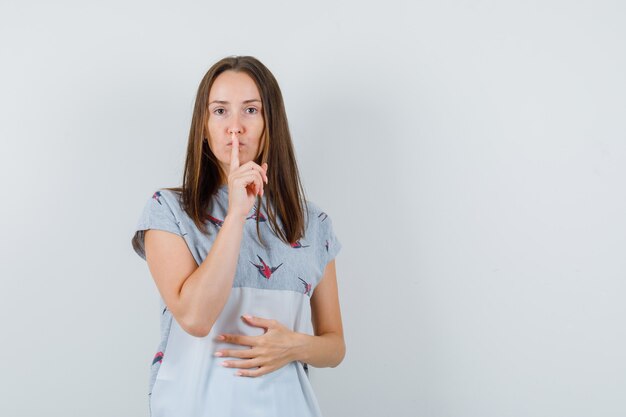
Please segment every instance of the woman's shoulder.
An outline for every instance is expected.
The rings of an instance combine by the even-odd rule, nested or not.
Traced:
[[[170,188],[162,187],[164,188],[159,188],[155,190],[155,193],[158,193],[168,195],[168,196],[173,197],[179,198],[182,194],[182,190],[181,190],[177,188]]]
[[[320,242],[320,248],[326,248],[322,251],[324,260],[323,265],[327,264],[329,260],[334,258],[341,248],[341,244],[334,231],[333,222],[330,215],[327,212],[325,208],[314,202],[307,199],[306,201],[308,207],[309,219],[307,229],[310,237],[314,240]]]
[[[307,199],[306,201],[307,209],[307,217],[312,220],[315,220],[315,223],[319,225],[326,222],[330,223],[330,219],[328,214],[324,207],[321,206],[315,202]]]
[[[323,212],[323,210],[318,204],[311,200],[307,199],[305,200],[306,204],[306,208],[309,215],[318,215]]]
[[[183,218],[182,213],[183,212],[182,205],[182,193],[166,188],[155,188],[150,191],[150,195],[146,204],[146,209],[149,215],[153,215],[173,216],[177,219]]]
[[[167,188],[158,188],[153,191],[152,198],[162,203],[164,199],[168,205],[172,205],[175,207],[179,206],[182,198],[182,192],[175,189]]]

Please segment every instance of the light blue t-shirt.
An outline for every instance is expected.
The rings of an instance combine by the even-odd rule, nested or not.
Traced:
[[[307,200],[308,210],[305,219],[305,236],[292,245],[285,243],[272,232],[266,208],[267,201],[263,196],[261,210],[254,206],[246,219],[234,281],[227,303],[207,336],[199,338],[184,332],[160,297],[161,339],[151,365],[149,384],[149,407],[151,417],[224,417],[231,416],[320,417],[321,413],[309,380],[306,364],[296,360],[271,373],[258,377],[235,377],[236,368],[226,368],[220,365],[226,359],[212,355],[219,349],[245,349],[245,346],[228,344],[214,339],[220,334],[225,333],[255,336],[264,334],[264,329],[246,324],[240,317],[245,314],[276,320],[296,332],[314,334],[311,321],[310,299],[327,265],[341,249],[341,244],[333,230],[331,218],[315,204]],[[149,198],[140,217],[131,243],[135,252],[145,260],[144,243],[144,231],[148,229],[164,230],[183,237],[196,263],[201,264],[206,257],[227,213],[228,205],[228,185],[219,186],[205,222],[210,235],[202,234],[181,206],[181,194],[170,190],[159,189]],[[260,232],[266,247],[257,240],[256,217],[260,217]]]

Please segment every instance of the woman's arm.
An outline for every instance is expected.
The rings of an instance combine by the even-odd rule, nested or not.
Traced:
[[[311,298],[312,321],[314,329],[314,336],[302,333],[296,333],[294,337],[293,358],[316,367],[335,367],[341,363],[345,355],[345,347],[336,276],[335,260],[333,259],[327,264],[323,277],[316,287]]]
[[[228,214],[225,219],[217,235],[207,256],[198,267],[183,238],[168,232],[159,230],[147,230],[145,234],[145,244],[146,260],[157,287],[165,303],[177,321],[185,331],[194,336],[201,337],[207,336],[221,312],[230,294],[236,270],[245,221],[242,217]]]

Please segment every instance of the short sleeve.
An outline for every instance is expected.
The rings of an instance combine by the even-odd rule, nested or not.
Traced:
[[[149,198],[145,205],[137,223],[134,234],[131,241],[133,249],[142,259],[146,260],[144,236],[146,230],[153,229],[167,231],[178,235],[183,236],[180,225],[172,208],[169,196],[166,191],[158,190]]]
[[[328,262],[334,259],[341,249],[342,245],[334,231],[331,217],[325,212],[322,210],[318,216],[320,231],[319,236],[321,241],[320,243],[322,247],[321,253],[324,269]]]

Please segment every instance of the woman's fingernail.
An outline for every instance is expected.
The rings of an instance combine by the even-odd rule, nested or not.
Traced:
[[[225,336],[223,335],[219,335],[218,338],[220,340],[225,340]]]
[[[226,362],[222,362],[221,365],[227,367],[230,365]]]
[[[220,357],[224,355],[220,352],[215,352],[214,354],[215,356],[219,356]]]

